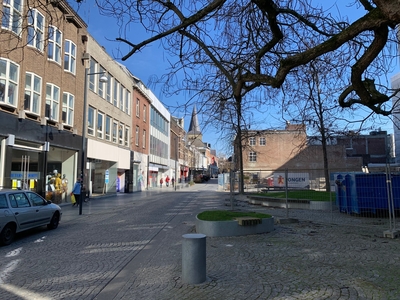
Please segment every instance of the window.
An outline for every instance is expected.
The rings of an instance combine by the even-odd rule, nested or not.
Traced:
[[[119,83],[118,81],[114,79],[113,97],[113,104],[116,108],[118,105],[118,95],[119,87]]]
[[[0,102],[14,106],[16,105],[17,97],[18,86],[19,70],[19,66],[6,59],[0,59]]]
[[[48,118],[52,120],[58,121],[58,116],[60,96],[60,91],[59,87],[58,87],[53,84],[46,84],[46,109],[45,116]]]
[[[137,99],[136,104],[136,116],[139,117],[140,117],[140,111],[139,113],[140,107],[140,103],[139,99]]]
[[[101,65],[99,68],[99,73],[101,74],[98,74],[99,78],[97,78],[98,90],[98,95],[104,99],[105,97],[105,82],[101,82],[100,79],[106,73],[104,68]]]
[[[95,78],[96,66],[97,62],[92,58],[90,58],[88,74],[92,74],[87,76],[89,77],[89,89],[94,92],[95,90]]]
[[[126,112],[129,116],[130,114],[130,99],[131,95],[129,91],[127,90],[126,89],[125,104],[125,114]]]
[[[146,130],[143,130],[142,143],[142,148],[145,148],[146,146]]]
[[[48,59],[52,60],[60,64],[61,64],[61,47],[62,35],[60,30],[53,26],[49,26],[48,33]]]
[[[117,134],[118,124],[117,122],[113,122],[112,135],[112,142],[116,143],[117,141]]]
[[[41,197],[36,194],[35,194],[31,192],[28,192],[26,193],[31,202],[33,206],[42,206],[47,205]]]
[[[119,106],[120,110],[124,111],[122,110],[124,110],[124,94],[125,96],[124,90],[125,90],[123,86],[122,87],[122,83],[120,86],[119,99]]]
[[[97,118],[97,137],[101,139],[103,139],[104,116],[105,115],[99,112],[98,111]]]
[[[256,152],[250,152],[249,154],[249,158],[250,162],[255,162],[257,161],[257,157]]]
[[[126,126],[125,129],[124,140],[124,144],[125,146],[129,146],[129,127]]]
[[[107,102],[111,102],[111,91],[112,81],[112,77],[108,74],[107,73],[108,82],[107,80],[106,87],[106,100]]]
[[[124,125],[122,124],[120,124],[119,127],[118,135],[119,139],[119,144],[122,145],[124,144],[123,136],[124,134]]]
[[[12,31],[18,35],[20,35],[20,34],[22,30],[22,11],[23,9],[21,0],[3,0],[2,23],[1,27]]]
[[[38,10],[34,9],[29,9],[28,14],[27,40],[27,44],[34,47],[40,51],[43,51],[44,21],[44,17]]]
[[[88,113],[88,128],[87,132],[88,134],[93,136],[94,135],[95,117],[95,110],[94,108],[89,106]]]
[[[249,145],[251,146],[255,146],[256,144],[256,138],[254,137],[250,137],[249,140]]]
[[[135,142],[135,145],[138,146],[139,146],[139,126],[136,126]]]
[[[25,82],[25,86],[24,105],[24,109],[33,113],[38,114],[40,113],[40,103],[41,95],[42,79],[36,75],[32,73],[26,73]]]
[[[260,138],[259,142],[260,146],[265,146],[266,145],[266,141],[265,137],[260,137]]]
[[[8,208],[8,204],[7,201],[6,196],[5,194],[1,194],[0,197],[0,209]]]
[[[105,136],[106,140],[111,141],[111,118],[110,116],[106,116],[105,125]]]
[[[72,42],[68,40],[65,41],[64,54],[64,70],[68,71],[74,74],[75,74],[76,70],[76,45]]]
[[[143,107],[143,121],[146,122],[146,116],[147,108],[145,104]]]
[[[63,93],[62,115],[62,122],[70,126],[73,126],[74,110],[74,95],[73,95],[69,93]]]

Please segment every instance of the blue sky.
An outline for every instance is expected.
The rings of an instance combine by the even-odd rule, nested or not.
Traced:
[[[150,84],[154,78],[160,78],[163,74],[167,73],[168,64],[166,54],[159,42],[156,42],[148,46],[141,52],[134,55],[122,63],[136,76],[140,78],[166,106],[170,105],[174,105],[178,102],[183,103],[187,101],[185,94],[180,94],[172,98],[168,98],[162,94],[161,85],[155,86]],[[128,47],[114,40],[119,36],[119,27],[116,23],[115,19],[108,18],[100,15],[97,7],[93,1],[87,1],[81,2],[79,8],[70,0],[71,5],[75,8],[82,19],[87,23],[89,32],[97,41],[102,46],[106,49],[110,56],[121,62],[120,58],[128,52]],[[315,0],[313,2],[322,4],[327,8],[331,8],[333,14],[339,11],[342,16],[347,15],[351,21],[361,15],[362,11],[347,7],[348,3],[355,2],[351,0],[336,0],[337,10],[333,5],[331,1]],[[203,129],[203,141],[211,144],[212,148],[217,149],[217,155],[224,153],[228,154],[228,148],[225,142],[219,139],[219,134],[211,128],[204,129],[200,116],[199,120]],[[131,24],[127,36],[131,37],[131,42],[139,42],[149,37],[140,26],[134,27]],[[268,129],[276,120],[283,127],[283,123],[275,111],[269,109],[269,116],[263,115],[263,119],[271,120],[271,124],[265,124],[265,129]],[[185,113],[170,111],[173,116],[185,118],[185,130],[188,130],[191,114],[191,110]],[[392,133],[393,129],[391,123],[387,124],[383,124],[381,129]],[[397,66],[396,71],[387,75],[386,81],[390,82],[390,77],[399,71]],[[124,47],[122,52],[117,51],[119,47]]]

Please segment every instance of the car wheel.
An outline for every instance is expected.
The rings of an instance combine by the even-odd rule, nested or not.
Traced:
[[[0,235],[0,244],[3,245],[9,245],[11,244],[15,237],[16,232],[16,228],[15,225],[11,224],[7,224],[3,229]]]
[[[56,229],[58,226],[60,220],[59,213],[57,212],[55,212],[50,222],[47,226],[48,229],[53,230],[51,229]]]

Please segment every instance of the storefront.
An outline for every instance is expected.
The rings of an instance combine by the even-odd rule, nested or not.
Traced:
[[[0,186],[4,188],[15,188],[28,189],[36,192],[56,203],[67,202],[69,201],[68,193],[71,189],[75,181],[77,174],[78,156],[81,145],[82,138],[73,134],[72,132],[57,130],[54,126],[48,125],[41,125],[37,122],[28,119],[18,120],[15,116],[0,112]]]

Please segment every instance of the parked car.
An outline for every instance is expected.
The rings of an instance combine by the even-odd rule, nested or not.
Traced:
[[[0,245],[7,245],[11,244],[15,237],[16,233],[37,227],[47,225],[47,229],[56,229],[61,219],[62,213],[60,207],[49,200],[46,200],[35,192],[23,190],[2,189],[4,190],[0,190]]]

